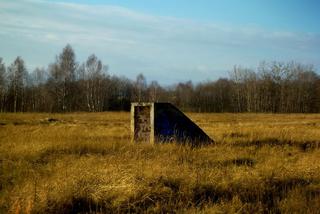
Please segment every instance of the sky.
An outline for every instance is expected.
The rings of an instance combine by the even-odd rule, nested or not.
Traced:
[[[251,68],[256,68],[261,61],[279,61],[284,62],[295,61],[305,64],[312,64],[318,72],[320,65],[320,1],[313,0],[198,0],[75,0],[0,0],[0,55],[8,66],[17,56],[21,56],[25,61],[29,72],[38,67],[47,68],[48,64],[54,62],[55,58],[67,44],[71,44],[75,51],[79,63],[84,62],[90,54],[94,53],[105,64],[109,66],[109,74],[123,76],[133,79],[140,73],[144,74],[149,82],[155,80],[166,85],[189,80],[196,82],[216,80],[220,77],[226,77],[235,65]]]

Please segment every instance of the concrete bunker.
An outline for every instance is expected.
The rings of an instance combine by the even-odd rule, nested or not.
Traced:
[[[184,114],[178,109],[173,105],[169,103],[131,103],[131,137],[133,142],[138,143],[149,143],[153,144],[156,143],[171,142],[184,143],[195,145],[204,145],[208,144],[213,143],[213,140],[199,127]]]

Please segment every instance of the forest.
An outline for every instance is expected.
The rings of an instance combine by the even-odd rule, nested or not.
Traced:
[[[171,102],[185,111],[196,112],[254,112],[277,113],[320,113],[320,76],[312,65],[306,65],[296,62],[260,62],[259,66],[255,69],[236,66],[229,73],[229,78],[221,78],[215,81],[206,81],[194,84],[190,81],[178,83],[164,88],[156,81],[147,82],[143,74],[138,74],[134,81],[122,76],[109,75],[107,66],[93,54],[89,56],[85,62],[81,63],[77,62],[75,52],[69,43],[47,68],[38,68],[28,72],[25,61],[19,56],[10,64],[6,65],[2,58],[0,58],[0,112],[64,112],[85,111],[90,112],[113,111],[128,111],[132,102],[140,102],[144,101],[155,102]]]

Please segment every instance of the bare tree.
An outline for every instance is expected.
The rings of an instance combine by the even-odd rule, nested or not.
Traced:
[[[1,57],[0,60],[0,110],[2,113],[5,109],[4,108],[5,104],[6,86],[7,88],[6,84],[7,80],[6,79],[6,68],[4,63]]]
[[[142,73],[140,73],[136,78],[136,80],[134,84],[135,90],[135,98],[134,96],[135,101],[141,102],[146,101],[146,95],[145,95],[147,87],[147,83],[146,79]]]
[[[85,79],[85,89],[86,101],[88,109],[88,111],[94,112],[97,111],[101,111],[103,110],[104,102],[104,98],[106,91],[106,87],[105,82],[107,67],[102,65],[102,62],[93,54],[89,56],[85,64],[84,70],[85,74],[84,73]]]
[[[211,101],[210,105],[214,105],[215,109],[213,110],[216,112],[227,112],[231,111],[231,98],[232,88],[229,80],[227,79],[222,78],[220,79],[214,83],[215,98],[213,104]]]
[[[75,58],[75,54],[71,46],[68,44],[62,51],[62,53],[56,58],[56,62],[50,65],[49,69],[50,73],[50,78],[51,84],[54,89],[50,91],[52,91],[55,97],[55,101],[57,106],[56,110],[65,112],[66,111],[72,111],[75,106],[75,85],[77,64]]]
[[[285,113],[292,112],[320,112],[320,78],[312,66],[291,62],[287,63],[279,62],[261,62],[257,69],[251,69],[235,66],[229,77],[221,79],[194,84],[190,81],[182,82],[166,87],[162,87],[154,80],[149,86],[143,74],[139,74],[134,81],[124,77],[108,76],[106,66],[93,54],[80,66],[76,63],[74,50],[68,44],[56,58],[55,62],[49,65],[48,72],[42,68],[36,68],[29,76],[23,60],[19,57],[6,69],[4,62],[0,57],[0,111],[57,111],[61,112],[72,111],[87,111],[94,112],[108,110],[129,110],[131,101],[151,101],[155,102],[159,101],[172,102],[187,111],[210,112],[281,112]]]
[[[230,74],[231,79],[233,82],[233,99],[235,103],[234,104],[235,108],[235,112],[243,112],[247,110],[246,102],[247,104],[246,97],[245,85],[244,83],[246,79],[246,70],[242,68],[239,66],[234,66],[233,72],[231,73]]]
[[[157,81],[152,81],[150,84],[148,91],[149,91],[149,101],[154,102],[160,101],[159,100],[159,96],[161,89],[161,88]]]
[[[61,54],[59,56],[59,68],[61,72],[62,78],[62,87],[63,91],[62,96],[62,111],[71,111],[74,106],[73,107],[74,95],[74,86],[73,84],[75,80],[75,73],[77,66],[77,64],[75,60],[75,54],[71,46],[68,44],[63,50]]]
[[[186,81],[188,82],[176,84],[178,85],[176,86],[175,91],[175,104],[184,109],[189,111],[191,110],[191,106],[193,95],[192,97],[193,91],[193,85],[191,81]]]
[[[21,57],[17,57],[15,60],[8,69],[9,73],[10,89],[10,94],[13,101],[13,105],[12,108],[13,112],[22,111],[23,111],[24,107],[24,87],[26,84],[27,75],[27,71],[24,62]]]
[[[31,75],[31,85],[30,90],[31,96],[30,94],[31,100],[31,107],[32,111],[36,111],[37,112],[41,111],[45,111],[47,102],[46,101],[46,97],[47,93],[45,85],[46,83],[48,74],[44,68],[35,68]]]

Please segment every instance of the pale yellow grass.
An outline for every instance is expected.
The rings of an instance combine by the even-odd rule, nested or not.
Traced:
[[[134,145],[130,143],[130,132],[129,113],[120,112],[114,113],[38,114],[0,114],[0,212],[19,213],[128,213],[154,212],[159,213],[171,212],[204,213],[317,213],[320,208],[320,114],[291,114],[285,115],[263,114],[201,114],[189,113],[188,116],[202,127],[215,141],[214,145],[198,148],[193,148],[173,144],[159,145]],[[50,123],[48,118],[53,118],[58,120]]]

